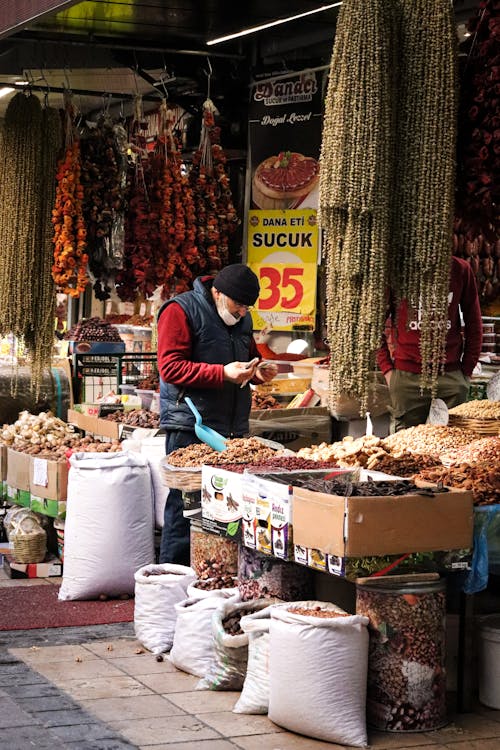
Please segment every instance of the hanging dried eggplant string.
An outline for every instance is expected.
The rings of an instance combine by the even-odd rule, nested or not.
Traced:
[[[452,8],[449,0],[398,0],[400,19],[399,59],[400,75],[398,99],[397,148],[394,193],[395,198],[393,235],[394,241],[391,269],[391,284],[397,300],[406,299],[418,316],[421,333],[420,348],[422,363],[421,387],[436,392],[437,380],[444,363],[447,326],[449,278],[452,243],[452,225],[454,205],[457,94],[456,55],[456,39]],[[426,18],[425,35],[422,31],[422,18]]]
[[[39,231],[38,248],[34,258],[32,284],[33,282],[33,307],[32,316],[36,323],[35,327],[26,333],[25,341],[31,357],[32,389],[38,398],[44,372],[50,368],[54,343],[54,327],[56,300],[55,288],[51,275],[53,259],[52,227],[51,218],[55,197],[56,184],[55,179],[56,168],[62,145],[62,127],[60,115],[58,110],[46,107],[42,114],[42,165],[40,190],[42,197],[42,207]]]
[[[325,229],[328,300],[327,320],[331,353],[330,392],[334,400],[344,393],[360,398],[362,412],[366,410],[371,386],[370,373],[373,368],[373,359],[385,318],[390,244],[391,212],[390,202],[393,176],[394,130],[394,15],[384,0],[376,0],[367,5],[365,0],[345,0],[339,15],[325,108],[320,177],[320,225]]]

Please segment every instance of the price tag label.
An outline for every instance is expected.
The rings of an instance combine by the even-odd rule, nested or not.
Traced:
[[[496,373],[490,380],[487,386],[486,390],[488,399],[492,401],[500,401],[500,373]]]
[[[431,403],[429,414],[427,421],[428,424],[447,426],[449,421],[449,413],[448,408],[445,402],[441,399],[433,399]]]
[[[36,485],[46,487],[48,486],[48,461],[45,459],[35,458],[33,466],[33,483]]]

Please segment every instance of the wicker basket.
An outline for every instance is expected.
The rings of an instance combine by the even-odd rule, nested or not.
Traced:
[[[45,530],[42,529],[25,533],[20,532],[10,537],[13,544],[13,556],[17,563],[38,563],[44,561],[47,551],[47,542]]]
[[[178,489],[187,492],[193,492],[201,490],[201,467],[183,468],[176,467],[169,464],[163,459],[160,462],[162,481],[169,489]]]
[[[479,435],[500,435],[500,419],[490,418],[474,418],[464,417],[457,415],[449,414],[449,426],[461,428],[478,434]]]

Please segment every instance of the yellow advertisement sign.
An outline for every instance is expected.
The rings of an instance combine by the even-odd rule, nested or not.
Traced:
[[[316,285],[318,250],[318,231],[315,209],[290,210],[250,210],[248,220],[248,246],[247,263],[259,277],[261,292],[252,315],[255,330],[259,330],[265,327],[275,330],[313,330],[315,326]]]

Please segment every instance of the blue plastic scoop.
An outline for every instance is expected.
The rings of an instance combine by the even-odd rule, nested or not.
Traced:
[[[202,417],[190,398],[185,395],[184,399],[186,403],[195,416],[195,432],[198,438],[207,444],[216,451],[222,451],[227,449],[226,439],[221,434],[210,428],[203,425],[202,422]]]

